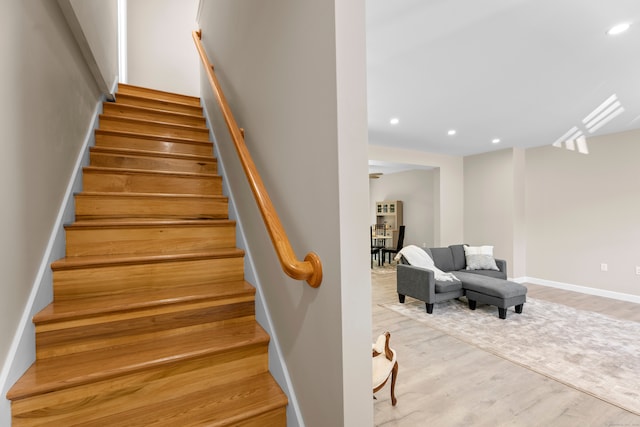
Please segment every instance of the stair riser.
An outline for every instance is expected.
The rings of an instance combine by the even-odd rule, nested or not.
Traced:
[[[166,123],[173,123],[178,124],[198,126],[202,127],[206,125],[205,117],[162,111],[145,109],[132,106],[128,106],[117,103],[110,103],[108,102],[103,104],[103,114],[115,117],[125,117],[144,120],[148,120]]]
[[[73,425],[143,406],[147,399],[171,398],[203,388],[223,384],[231,380],[249,377],[268,371],[267,342],[263,345],[240,349],[220,354],[147,369],[110,379],[15,401],[12,405],[14,427],[27,427],[61,425]]]
[[[222,195],[222,181],[220,176],[200,177],[145,173],[128,173],[108,172],[85,169],[83,176],[83,191],[98,192],[156,193],[214,195]]]
[[[241,422],[234,422],[232,427],[260,427],[269,426],[273,427],[280,426],[287,426],[286,407],[280,407],[282,408],[275,409],[266,413]]]
[[[91,152],[90,157],[91,166],[129,169],[166,171],[217,174],[217,163],[212,160],[207,162],[200,160],[175,159],[158,157],[154,157],[132,156]]]
[[[197,225],[189,226],[158,226],[134,228],[130,227],[114,228],[70,228],[66,230],[66,256],[82,256],[132,254],[160,254],[192,251],[197,252],[215,249],[235,247],[235,227],[232,223],[224,226],[201,226]]]
[[[128,132],[132,132],[162,137],[175,138],[191,138],[200,141],[209,141],[209,134],[208,129],[173,125],[164,125],[152,122],[132,121],[115,117],[101,115],[99,120],[100,122],[99,129]]]
[[[54,300],[63,300],[84,297],[94,297],[107,295],[126,294],[136,292],[150,292],[168,287],[186,286],[204,283],[212,283],[224,281],[235,281],[243,279],[243,256],[232,258],[221,258],[138,264],[92,267],[53,271]]]
[[[187,114],[198,115],[202,115],[202,107],[172,102],[162,101],[122,94],[118,93],[116,96],[116,103],[156,109],[166,111],[170,111]]]
[[[130,136],[107,134],[96,132],[96,146],[100,147],[117,148],[125,148],[170,153],[209,156],[213,156],[213,144],[207,141],[183,142],[167,141],[160,138],[137,138],[134,136]]]
[[[171,404],[181,407],[179,420],[182,427],[236,427],[240,426],[249,427],[269,427],[286,426],[286,420],[282,418],[286,409],[287,401],[276,382],[262,375],[258,375],[248,379],[246,384],[233,383],[219,387],[208,388],[209,393],[194,393],[180,396],[172,400]],[[112,425],[127,425],[163,427],[175,427],[176,423],[175,410],[172,406],[157,404],[143,410],[138,409],[120,413],[114,417],[104,418],[93,423],[89,423],[84,427],[101,427],[105,424]],[[252,401],[251,405],[240,406],[239,402],[245,400]]]
[[[143,218],[153,218],[160,219],[164,218],[187,219],[226,219],[228,214],[228,204],[226,199],[220,198],[177,198],[129,197],[114,195],[87,195],[82,193],[75,196],[76,210],[76,219]]]
[[[196,97],[158,91],[150,89],[121,84],[118,88],[117,95],[123,94],[170,102],[182,103],[195,106],[200,106],[200,100]]]
[[[132,312],[114,313],[97,317],[36,325],[36,340],[37,358],[60,356],[86,351],[92,351],[109,348],[111,346],[128,344],[150,339],[161,339],[199,330],[209,330],[215,335],[221,328],[233,322],[246,322],[248,318],[255,321],[255,306],[254,297],[248,297],[217,301],[206,301],[188,304],[171,305]]]

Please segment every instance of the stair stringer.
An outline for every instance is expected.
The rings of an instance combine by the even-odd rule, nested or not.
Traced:
[[[35,332],[35,325],[32,320],[34,316],[53,301],[53,276],[50,266],[54,261],[65,257],[66,241],[64,225],[74,221],[75,213],[74,194],[82,191],[82,169],[89,165],[89,149],[95,145],[95,132],[99,124],[99,116],[102,112],[103,104],[106,100],[104,93],[98,100],[89,126],[82,145],[78,153],[77,158],[61,203],[45,250],[29,296],[0,374],[0,389],[2,393],[0,400],[0,426],[11,426],[11,403],[6,397],[7,392],[16,381],[23,375],[36,359]]]
[[[277,334],[274,328],[268,307],[263,297],[262,285],[257,275],[251,251],[246,239],[242,222],[237,212],[233,193],[228,184],[228,178],[224,168],[225,161],[218,148],[218,144],[213,125],[208,112],[206,104],[202,98],[201,102],[203,113],[213,146],[214,156],[218,162],[218,173],[222,178],[222,187],[223,195],[228,197],[228,215],[230,220],[236,221],[236,246],[244,251],[244,271],[245,279],[256,288],[255,303],[255,312],[256,320],[270,337],[268,349],[269,370],[272,375],[289,399],[286,411],[288,427],[304,427],[304,422],[285,360],[282,355]]]

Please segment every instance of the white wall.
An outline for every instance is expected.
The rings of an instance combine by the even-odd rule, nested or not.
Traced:
[[[128,83],[144,87],[195,96],[199,96],[199,61],[191,35],[192,30],[197,29],[196,19],[198,0],[127,0],[127,67]]]
[[[463,197],[464,193],[463,172],[463,158],[459,157],[409,150],[405,150],[382,146],[368,145],[368,159],[372,160],[429,166],[434,167],[434,199],[436,203],[434,217],[434,241],[433,246],[447,246],[453,244],[458,244],[463,241]]]
[[[0,282],[0,358],[2,365],[0,380],[0,425],[9,425],[9,404],[3,397],[15,378],[8,373],[12,360],[8,359],[19,325],[24,314],[25,322],[29,322],[30,313],[24,311],[38,276],[39,269],[79,151],[84,141],[100,94],[57,3],[45,0],[34,1],[8,0],[2,2],[0,8],[0,53],[4,59],[0,70],[0,79],[3,83],[3,92],[0,98],[0,124],[3,154],[0,158],[0,194],[4,205],[0,213],[0,270],[3,276]],[[15,363],[28,365],[35,357],[32,341],[31,354]]]
[[[232,0],[203,1],[200,19],[203,41],[238,122],[246,131],[246,142],[299,259],[311,250],[318,253],[323,262],[324,276],[322,285],[316,289],[287,277],[282,271],[232,147],[225,124],[221,122],[207,82],[203,77],[203,100],[212,118],[221,157],[254,263],[260,292],[273,320],[274,332],[291,379],[304,424],[308,426],[373,425],[371,390],[371,296],[367,238],[368,228],[366,81],[365,60],[364,1],[353,2],[277,0],[269,2],[251,2]],[[295,415],[288,411],[289,422],[296,425]]]
[[[401,200],[403,204],[403,220],[405,227],[405,236],[404,245],[412,244],[422,246],[425,242],[427,247],[434,247],[435,235],[434,229],[435,219],[435,211],[437,203],[435,198],[434,187],[435,183],[433,170],[412,170],[383,175],[379,178],[368,180],[370,189],[369,200],[370,225],[376,222],[375,210],[377,201],[392,200]]]
[[[371,364],[370,347],[372,336],[371,288],[368,256],[369,242],[361,239],[363,231],[368,237],[368,227],[363,223],[367,214],[366,203],[367,199],[368,171],[367,149],[368,137],[366,67],[365,0],[346,1],[334,0],[335,11],[336,87],[337,143],[340,237],[340,278],[341,298],[340,302],[341,330],[343,426],[373,425],[373,402],[369,395],[371,388]],[[315,418],[306,425],[324,425]],[[316,164],[316,168],[322,171],[322,165]]]
[[[531,277],[625,294],[640,296],[640,275],[635,275],[635,268],[640,265],[640,181],[637,162],[640,157],[640,130],[588,139],[589,155],[548,146],[526,150],[526,223],[527,245],[526,254],[527,276]],[[608,272],[603,272],[600,268],[601,263],[608,263]]]

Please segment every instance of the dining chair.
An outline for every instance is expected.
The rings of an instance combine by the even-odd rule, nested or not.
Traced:
[[[371,251],[371,268],[373,268],[373,264],[374,256],[378,261],[378,265],[381,265],[381,260],[382,256],[381,251],[382,250],[384,246],[377,244],[374,238],[374,227],[370,226]]]
[[[388,254],[388,261],[390,265],[391,263],[392,254],[396,254],[402,250],[405,232],[405,226],[403,225],[399,227],[399,232],[398,236],[397,245],[395,249],[391,248],[382,248],[382,256],[383,264],[386,255]]]

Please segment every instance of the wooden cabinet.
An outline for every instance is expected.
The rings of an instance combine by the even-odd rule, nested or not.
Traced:
[[[392,237],[386,239],[386,246],[388,247],[395,248],[397,244],[399,226],[403,225],[403,206],[402,201],[394,201],[386,201],[376,202],[376,224],[385,224],[385,235]]]

